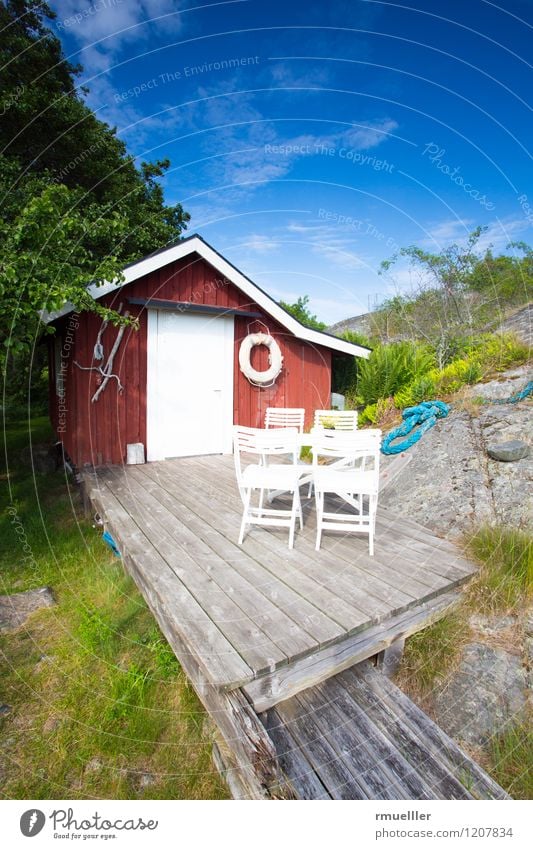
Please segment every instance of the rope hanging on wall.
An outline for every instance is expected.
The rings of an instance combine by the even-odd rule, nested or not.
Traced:
[[[121,383],[120,378],[112,372],[114,358],[117,352],[123,337],[125,329],[123,324],[119,329],[105,366],[97,366],[83,367],[76,360],[73,364],[83,371],[96,371],[103,377],[103,381],[97,389],[91,399],[91,403],[95,403],[98,399],[106,387],[110,379],[116,379],[119,393],[122,393],[124,388]],[[103,360],[104,356],[104,350],[102,340],[103,335],[108,324],[106,319],[102,324],[98,333],[94,348],[93,356],[95,360]],[[122,302],[118,308],[117,312],[121,314],[122,306]],[[125,319],[129,317],[129,313],[127,310],[124,314]]]

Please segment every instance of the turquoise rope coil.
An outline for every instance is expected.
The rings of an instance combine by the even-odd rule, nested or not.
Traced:
[[[388,455],[400,453],[408,449],[418,441],[436,422],[438,418],[446,417],[449,412],[449,406],[442,401],[435,400],[424,402],[412,407],[405,408],[402,413],[403,423],[388,433],[383,440],[381,448],[382,453]],[[394,440],[404,436],[408,437],[395,445],[390,445]]]
[[[525,388],[506,399],[484,399],[483,403],[498,404],[517,403],[523,400],[533,392],[533,381],[530,381],[525,387]]]

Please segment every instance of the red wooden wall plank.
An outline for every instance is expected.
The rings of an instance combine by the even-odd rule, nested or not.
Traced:
[[[85,366],[94,365],[93,350],[102,319],[89,313],[79,316],[79,326],[75,331],[75,345],[68,359],[67,395],[69,400],[66,433],[61,435],[67,452],[79,468],[85,464],[120,463],[125,459],[127,443],[146,442],[147,319],[147,308],[128,305],[128,297],[154,298],[248,309],[263,314],[261,321],[235,316],[234,391],[234,422],[247,426],[263,426],[267,406],[305,407],[306,425],[311,426],[314,409],[328,407],[330,402],[331,350],[301,341],[289,333],[202,259],[194,256],[172,264],[133,283],[103,301],[116,307],[120,303],[139,318],[139,330],[126,329],[113,369],[120,378],[125,390],[119,394],[116,380],[111,380],[97,402],[92,404],[90,400],[101,380],[97,373],[80,371],[73,364],[75,360]],[[268,330],[279,343],[284,358],[282,371],[273,387],[261,389],[250,384],[239,369],[238,354],[241,341],[250,332]],[[268,353],[265,347],[252,350],[252,366],[262,371],[268,367]],[[105,364],[118,330],[109,324],[104,334]],[[62,323],[63,335],[69,320],[68,316]],[[57,414],[53,411],[52,420],[57,426]]]

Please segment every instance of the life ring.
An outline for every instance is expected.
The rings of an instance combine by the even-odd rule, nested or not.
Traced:
[[[249,382],[257,386],[273,385],[282,368],[283,358],[279,345],[272,336],[262,333],[250,334],[241,341],[239,353],[239,365],[241,370]],[[269,350],[269,368],[264,371],[258,371],[251,366],[251,354],[252,348],[259,345],[265,345]]]

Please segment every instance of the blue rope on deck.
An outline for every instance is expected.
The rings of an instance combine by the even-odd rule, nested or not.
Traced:
[[[498,404],[517,403],[525,398],[533,392],[533,381],[530,381],[522,390],[512,395],[505,399],[484,399],[483,404]]]
[[[442,401],[435,400],[424,402],[412,407],[405,408],[402,413],[403,423],[389,432],[382,441],[381,452],[388,455],[400,453],[408,449],[418,441],[436,422],[437,418],[442,418],[447,416],[449,412],[449,406]],[[394,440],[404,436],[408,437],[395,445],[390,445]]]

